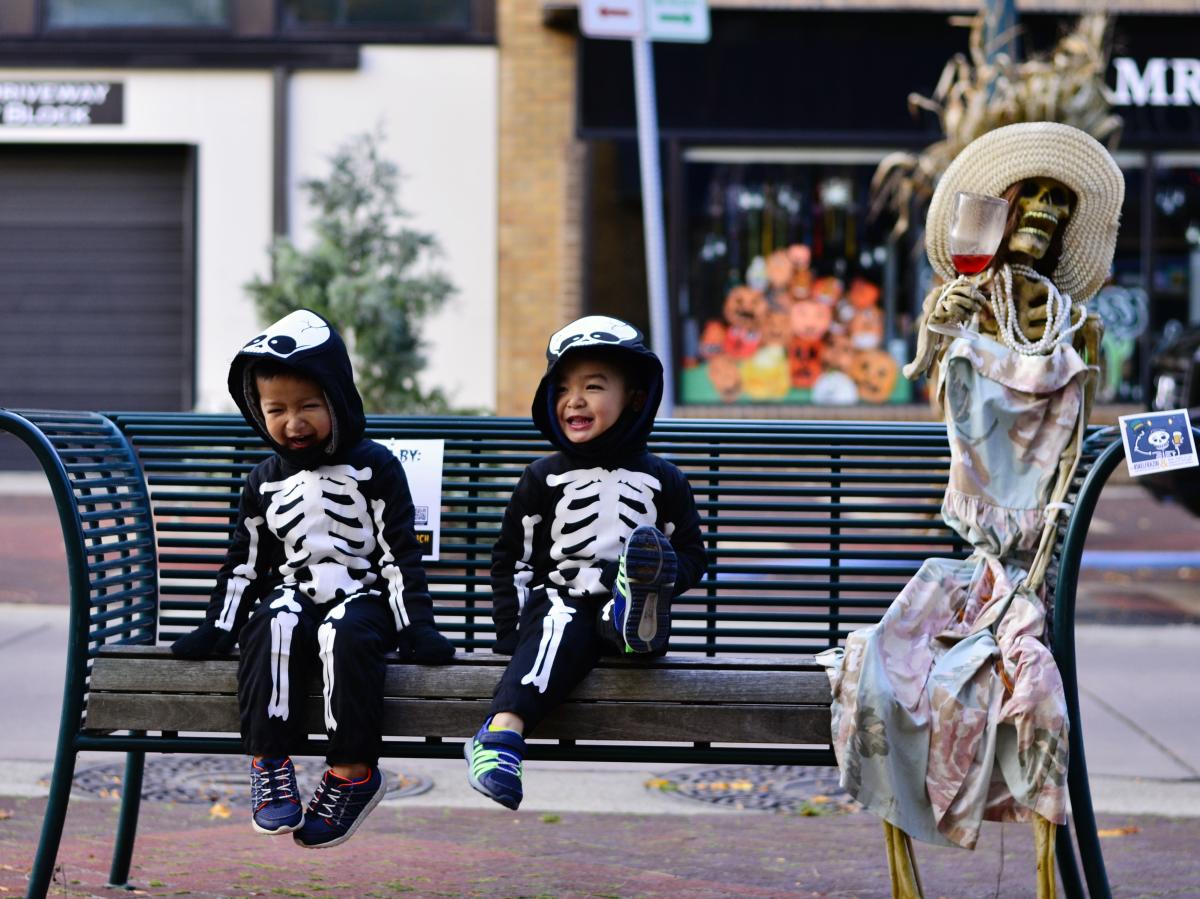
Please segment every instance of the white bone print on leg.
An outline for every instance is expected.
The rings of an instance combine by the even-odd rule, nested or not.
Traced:
[[[260,534],[259,529],[264,523],[265,519],[261,517],[250,517],[245,520],[244,525],[247,531],[249,542],[246,561],[233,569],[232,575],[227,582],[225,598],[221,613],[216,622],[216,626],[227,631],[232,630],[245,589],[257,576],[256,568]]]
[[[557,591],[548,590],[547,595],[552,606],[543,619],[543,631],[537,655],[530,671],[522,677],[521,684],[534,684],[542,694],[546,691],[555,658],[564,630],[576,613],[575,609],[568,607],[561,599]]]
[[[300,471],[285,480],[261,484],[260,491],[268,500],[267,523],[271,530],[285,545],[288,561],[278,569],[287,583],[298,583],[301,590],[319,604],[356,593],[376,579],[370,568],[369,557],[376,545],[373,527],[359,483],[371,479],[372,468],[355,469],[347,464]]]
[[[598,559],[618,558],[624,541],[637,525],[655,526],[657,519],[656,496],[661,490],[661,481],[648,473],[618,469],[612,471],[597,467],[589,469],[578,469],[547,477],[547,486],[565,485],[563,495],[556,506],[551,531],[552,545],[549,553],[558,566],[548,577],[552,582],[569,589],[574,596],[600,592],[601,568],[592,564]]]
[[[267,716],[288,720],[290,705],[290,681],[289,672],[291,643],[294,630],[299,621],[300,605],[290,596],[285,595],[271,602],[269,609],[286,609],[271,618],[271,654],[270,658],[272,686],[271,697],[267,710]]]
[[[333,621],[343,619],[346,607],[351,600],[347,600],[339,604],[328,613],[318,629],[319,656],[322,666],[325,727],[327,732],[331,733],[337,730],[337,722],[332,709],[332,694],[335,682],[334,651],[336,632]]]

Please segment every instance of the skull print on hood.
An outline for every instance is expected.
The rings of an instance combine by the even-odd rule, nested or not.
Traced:
[[[610,316],[592,315],[574,321],[551,336],[547,348],[547,369],[537,388],[531,409],[533,421],[544,436],[559,450],[570,456],[591,460],[627,456],[644,450],[662,397],[663,387],[663,367],[657,356],[646,346],[641,332],[631,324]],[[646,391],[646,403],[638,410],[629,404],[608,430],[591,440],[578,444],[572,443],[562,431],[555,409],[555,382],[559,363],[568,354],[583,350],[611,356],[633,385]]]
[[[349,356],[343,340],[330,323],[311,310],[301,309],[287,315],[245,344],[232,361],[228,381],[228,389],[243,416],[279,456],[298,468],[311,469],[330,463],[344,450],[351,448],[362,438],[365,430],[365,416],[361,399],[355,384]],[[323,390],[332,420],[332,433],[324,443],[298,451],[286,449],[271,438],[262,415],[254,372],[255,364],[264,360],[272,360],[319,384]]]

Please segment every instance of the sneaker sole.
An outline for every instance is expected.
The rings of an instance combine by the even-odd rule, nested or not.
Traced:
[[[305,843],[294,834],[293,840],[298,846],[308,849],[317,849],[330,848],[342,844],[351,838],[367,817],[372,810],[376,807],[386,794],[388,784],[386,775],[381,768],[379,771],[381,780],[379,788],[366,804],[346,833],[331,840],[318,843]]]
[[[661,580],[668,560],[657,535],[652,532],[639,533],[635,530],[626,544],[626,577],[630,587],[630,596],[620,628],[628,646],[636,652],[648,652],[657,650],[669,636],[670,622],[670,602],[659,603],[661,587],[667,584]],[[668,590],[673,589],[676,571],[672,563]],[[631,630],[630,621],[636,621],[637,627]],[[665,635],[661,640],[656,640],[661,630]]]
[[[468,764],[468,780],[471,787],[481,794],[509,809],[514,811],[518,809],[520,800],[513,804],[495,795],[484,786],[474,775],[472,763],[472,753],[475,740],[471,738],[463,744],[464,748],[463,754]]]
[[[293,825],[284,825],[275,829],[268,829],[259,825],[258,822],[252,819],[252,825],[254,830],[260,834],[269,835],[281,835],[295,832],[303,826],[304,820],[302,812],[299,822]]]

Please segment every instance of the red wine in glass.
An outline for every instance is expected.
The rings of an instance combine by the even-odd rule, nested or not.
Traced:
[[[949,246],[952,264],[958,273],[965,276],[975,275],[987,268],[999,248],[1008,214],[1008,202],[1000,198],[967,192],[958,192],[955,196],[949,236]]]

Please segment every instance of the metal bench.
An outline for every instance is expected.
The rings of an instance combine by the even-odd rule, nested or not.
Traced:
[[[876,620],[927,556],[965,556],[969,550],[939,517],[950,455],[940,423],[674,420],[657,424],[650,449],[674,461],[689,477],[703,522],[709,561],[706,580],[674,604],[671,654],[648,664],[613,659],[594,672],[560,711],[540,728],[530,758],[830,765],[828,680],[811,656]],[[0,412],[0,430],[13,433],[31,448],[51,482],[66,545],[70,584],[70,635],[60,732],[47,809],[30,883],[30,896],[42,896],[51,879],[79,751],[128,752],[110,881],[127,883],[136,830],[145,752],[239,753],[235,659],[196,662],[173,659],[165,645],[199,621],[232,528],[242,479],[266,449],[237,416],[182,413]],[[455,757],[484,714],[504,658],[491,655],[488,573],[491,549],[508,496],[524,466],[550,449],[528,421],[499,418],[370,416],[368,437],[445,438],[441,558],[427,565],[438,625],[461,648],[454,664],[440,669],[394,663],[387,678],[385,754],[390,757]],[[1071,718],[1069,786],[1075,827],[1059,828],[1058,867],[1068,896],[1109,894],[1091,803],[1080,730],[1072,628],[1075,593],[1083,542],[1102,486],[1121,458],[1120,439],[1111,428],[1090,430],[1072,494],[1074,511],[1059,533],[1057,577],[1049,580],[1053,606],[1051,643],[1063,675]],[[313,738],[305,752],[322,754],[322,740]]]

